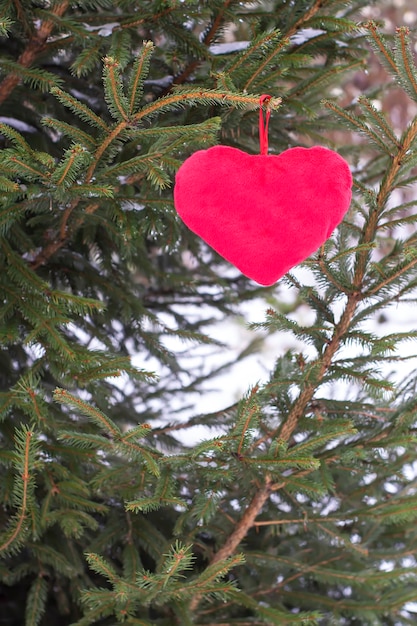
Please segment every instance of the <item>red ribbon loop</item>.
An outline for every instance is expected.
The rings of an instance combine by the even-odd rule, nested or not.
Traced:
[[[268,106],[268,104],[271,99],[270,95],[265,94],[260,97],[259,126],[260,152],[261,155],[268,155],[268,129],[271,112]],[[263,110],[263,106],[266,102],[266,109],[265,120],[264,122]]]

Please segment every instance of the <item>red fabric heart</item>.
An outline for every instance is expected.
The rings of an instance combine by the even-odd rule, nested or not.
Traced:
[[[304,148],[296,147],[277,155],[251,155],[229,146],[217,146],[195,153],[185,161],[177,173],[174,191],[174,202],[178,213],[187,226],[248,277],[263,285],[272,285],[291,268],[312,254],[331,234],[349,208],[351,197],[352,176],[346,161],[335,152],[323,147]]]

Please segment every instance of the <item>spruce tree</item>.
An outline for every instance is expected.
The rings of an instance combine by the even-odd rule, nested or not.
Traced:
[[[362,0],[276,0],[258,3],[232,0],[55,1],[0,3],[0,225],[1,293],[0,450],[0,623],[6,626],[171,625],[402,625],[415,623],[417,500],[412,468],[416,461],[416,371],[395,382],[389,368],[408,359],[399,346],[417,333],[368,330],[385,312],[415,301],[417,263],[413,187],[417,180],[417,117],[399,130],[380,110],[377,90],[343,106],[338,95],[351,73],[365,70],[372,49],[398,89],[417,102],[417,70],[407,29],[384,35],[380,24],[360,23]],[[219,143],[258,153],[257,119],[260,95],[271,94],[270,154],[295,145],[329,145],[349,160],[355,179],[353,205],[343,224],[317,253],[271,288],[259,287],[231,267],[182,225],[173,207],[172,190],[176,169],[196,150]],[[207,385],[235,359],[210,333],[214,323],[238,314],[243,303],[257,298],[259,313],[248,352],[257,348],[258,334],[287,333],[303,346],[278,355],[267,381],[253,384],[243,397],[218,411],[211,410]],[[212,369],[194,364],[200,345],[220,354]],[[304,325],[296,315],[298,304],[308,308],[315,321]],[[291,311],[281,295],[289,289],[297,295]],[[203,440],[189,441],[194,426],[205,427]]]

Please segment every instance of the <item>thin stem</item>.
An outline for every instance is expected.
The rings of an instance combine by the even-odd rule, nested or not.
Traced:
[[[376,45],[383,56],[386,60],[391,66],[393,70],[397,73],[398,69],[396,64],[394,60],[391,56],[381,40],[380,36],[379,36],[375,22],[370,21],[363,25],[371,34]]]
[[[394,281],[398,278],[405,272],[413,268],[417,263],[417,259],[412,259],[408,264],[404,266],[394,274],[390,276],[372,288],[367,291],[365,295],[368,297],[373,295],[381,289]]]
[[[414,69],[410,65],[407,46],[407,37],[409,33],[409,29],[405,27],[402,27],[397,29],[401,45],[401,50],[402,56],[404,63],[404,67],[411,85],[412,85],[414,91],[417,95],[417,82],[415,78]]]
[[[197,98],[201,100],[206,99],[216,100],[221,103],[221,102],[233,104],[242,104],[257,107],[259,106],[259,96],[247,96],[239,94],[235,94],[230,92],[226,93],[218,93],[212,90],[206,90],[196,89],[192,91],[187,91],[180,93],[175,93],[156,100],[156,101],[145,107],[133,117],[133,122],[137,122],[143,118],[158,112],[161,108],[178,103],[194,102]],[[269,108],[276,110],[282,102],[282,98],[272,98],[269,102]]]
[[[229,536],[224,544],[214,555],[210,562],[210,565],[214,564],[231,556],[237,548],[254,524],[256,518],[261,511],[265,503],[273,491],[272,479],[267,476],[263,487],[256,492],[249,504],[240,520],[233,531]],[[200,595],[195,595],[189,606],[190,613],[196,610],[202,598]]]

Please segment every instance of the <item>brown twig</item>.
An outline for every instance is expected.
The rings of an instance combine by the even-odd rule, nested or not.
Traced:
[[[29,40],[25,48],[18,58],[16,63],[26,68],[31,66],[34,62],[38,55],[44,51],[47,45],[47,41],[55,25],[54,20],[44,20],[35,31]],[[0,83],[0,104],[6,100],[20,81],[20,77],[17,74],[11,73]],[[69,0],[64,0],[62,3],[58,4],[51,9],[51,13],[58,17],[63,16],[69,5]]]
[[[229,5],[231,4],[232,0],[226,0],[226,1],[214,20],[209,30],[205,36],[203,40],[203,45],[209,46],[215,36],[218,29],[222,23],[225,12]],[[200,60],[194,60],[188,64],[180,74],[174,78],[172,85],[180,85],[184,83],[188,78],[197,68],[201,62]],[[171,88],[166,92],[168,93]]]
[[[79,218],[73,225],[72,230],[68,226],[68,220],[76,206],[78,206],[79,201],[76,198],[65,211],[61,222],[59,236],[49,241],[46,246],[39,251],[35,258],[31,261],[30,266],[32,270],[35,270],[46,263],[50,258],[52,256],[62,248],[68,240],[71,233],[77,229],[84,221],[83,217]],[[92,203],[86,207],[84,214],[91,214],[95,212],[100,205],[97,203]]]
[[[324,4],[323,0],[317,0],[311,8],[298,19],[285,35],[285,42],[300,29],[305,22],[312,18],[323,5]],[[202,41],[206,46],[210,45],[217,31],[223,20],[224,14],[229,5],[231,4],[232,0],[227,0],[221,10],[217,15],[210,29]],[[174,78],[172,85],[179,85],[184,84],[189,77],[198,67],[202,62],[199,60],[194,60],[189,63],[179,75]],[[253,79],[252,78],[245,87],[246,90]],[[169,88],[166,93],[170,91],[171,87]]]
[[[263,487],[256,492],[249,504],[240,520],[221,548],[216,552],[210,562],[210,566],[232,555],[254,524],[256,518],[262,509],[265,503],[273,491],[272,479],[267,476]],[[189,608],[191,613],[197,608],[202,598],[200,595],[196,595],[191,602]]]

